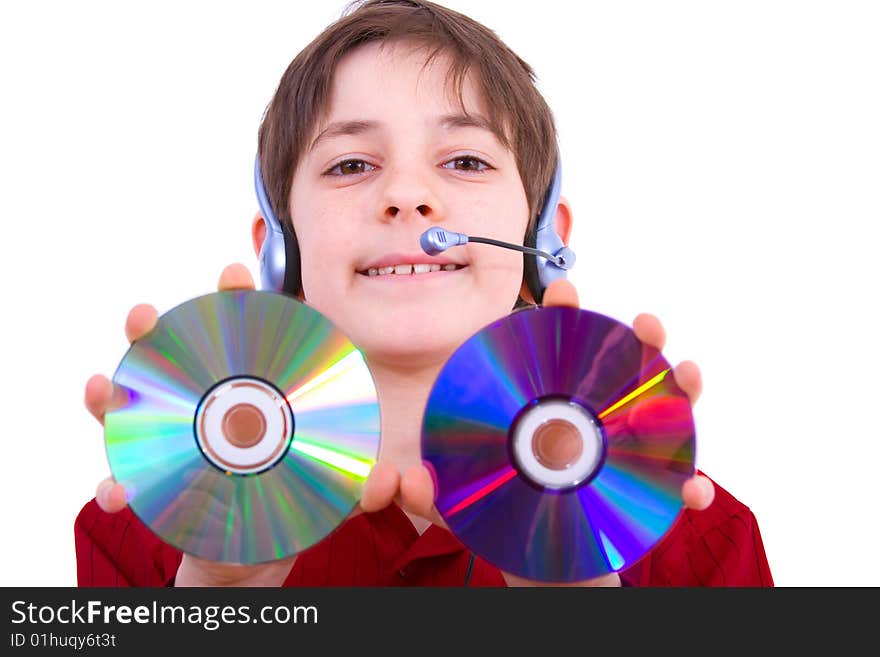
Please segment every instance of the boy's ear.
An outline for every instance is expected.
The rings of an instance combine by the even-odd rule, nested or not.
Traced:
[[[557,233],[560,237],[564,245],[568,246],[573,220],[573,216],[571,206],[568,200],[564,196],[560,196],[557,207],[556,214],[554,218],[554,227]],[[536,303],[524,279],[520,291],[520,296],[527,302],[531,304]]]
[[[554,224],[556,231],[560,236],[564,245],[568,246],[573,221],[573,217],[570,203],[564,196],[560,196],[558,203],[556,215],[554,219]]]
[[[259,259],[259,255],[266,237],[267,230],[265,220],[259,210],[255,215],[252,222],[252,240],[255,254]]]

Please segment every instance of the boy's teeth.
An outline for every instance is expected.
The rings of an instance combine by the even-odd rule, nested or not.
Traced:
[[[399,275],[404,275],[423,274],[442,270],[453,271],[460,267],[454,264],[448,264],[444,265],[422,263],[424,264],[402,264],[376,268],[370,267],[366,272],[368,276],[376,276],[392,274]]]

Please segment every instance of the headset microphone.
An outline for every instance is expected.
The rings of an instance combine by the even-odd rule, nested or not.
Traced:
[[[482,243],[498,246],[545,258],[562,270],[571,269],[575,262],[575,253],[569,248],[564,246],[554,254],[537,249],[483,237],[470,236],[436,227],[431,227],[420,236],[420,244],[424,252],[429,255],[435,255],[451,247],[465,244],[469,242]]]

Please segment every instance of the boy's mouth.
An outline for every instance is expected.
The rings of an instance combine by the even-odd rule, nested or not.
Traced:
[[[445,257],[438,258],[424,254],[408,254],[398,253],[388,255],[365,264],[362,269],[358,269],[357,273],[369,277],[381,277],[422,276],[428,274],[451,272],[465,268],[467,265],[457,262]]]
[[[383,276],[403,276],[420,275],[442,271],[453,271],[464,268],[465,265],[450,263],[443,264],[435,263],[428,264],[424,263],[413,264],[407,263],[377,267],[370,267],[365,270],[358,271],[359,274],[365,275],[370,277]]]

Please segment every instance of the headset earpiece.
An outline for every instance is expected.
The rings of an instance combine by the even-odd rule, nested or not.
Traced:
[[[524,245],[555,255],[564,257],[570,266],[574,264],[575,255],[573,251],[564,245],[562,239],[556,231],[554,222],[561,191],[561,158],[557,154],[557,168],[543,203],[541,211],[532,229],[527,232]],[[553,280],[566,277],[566,270],[547,259],[524,253],[524,276],[526,283],[536,302],[541,304],[544,291]]]
[[[301,290],[300,259],[298,244],[295,236],[276,218],[263,183],[259,159],[257,154],[254,169],[254,184],[259,205],[266,227],[266,235],[259,256],[262,289],[268,291],[284,292],[293,295],[298,295]]]

